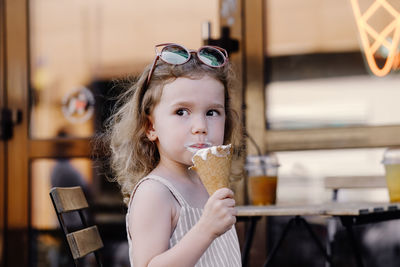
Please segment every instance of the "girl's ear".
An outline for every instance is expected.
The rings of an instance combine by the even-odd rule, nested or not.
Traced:
[[[146,134],[147,138],[151,141],[156,141],[157,139],[157,135],[153,125],[153,118],[150,116],[148,116],[147,125]]]

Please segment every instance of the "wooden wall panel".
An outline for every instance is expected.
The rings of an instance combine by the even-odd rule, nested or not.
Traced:
[[[5,142],[0,139],[0,267],[4,267],[4,262],[5,230],[5,219],[6,221],[5,212],[5,177],[6,173],[5,166]],[[5,103],[4,98],[5,100],[5,51],[4,47],[5,43],[5,36],[4,29],[5,25],[4,16],[5,15],[4,8],[4,0],[0,0],[0,109],[4,108]]]
[[[7,212],[6,216],[7,220],[6,253],[6,266],[28,266],[28,237],[29,215],[28,161],[27,149],[28,139],[28,48],[27,50],[28,42],[27,16],[28,4],[26,0],[5,0],[6,39],[6,80],[7,104],[10,109],[18,109],[23,113],[22,123],[14,127],[14,135],[12,139],[7,142],[7,151],[6,155],[8,167],[6,194]]]

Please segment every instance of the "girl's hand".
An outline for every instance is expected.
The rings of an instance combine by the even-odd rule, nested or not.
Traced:
[[[236,218],[235,201],[233,198],[234,194],[229,188],[223,188],[218,190],[210,197],[205,205],[203,213],[198,223],[205,232],[211,234],[211,238],[215,239],[217,237],[223,234],[230,229],[236,222]]]

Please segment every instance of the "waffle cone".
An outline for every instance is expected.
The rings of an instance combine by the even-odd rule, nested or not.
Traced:
[[[190,167],[197,172],[203,184],[208,192],[210,196],[217,190],[225,187],[229,187],[229,179],[231,167],[231,163],[232,155],[230,146],[219,146],[216,148],[217,154],[212,153],[210,149],[207,152],[205,161],[202,156],[196,155],[193,158],[194,166]]]

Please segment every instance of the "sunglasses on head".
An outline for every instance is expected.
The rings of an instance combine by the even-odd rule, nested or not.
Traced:
[[[204,64],[210,67],[215,68],[219,68],[224,66],[228,60],[228,54],[226,50],[222,48],[215,46],[203,46],[196,51],[187,49],[179,44],[169,43],[163,43],[155,46],[156,57],[155,58],[147,78],[146,87],[147,87],[150,81],[158,60],[159,59],[166,63],[173,65],[180,65],[184,64],[190,60],[192,53],[196,55],[199,60]],[[160,51],[158,51],[160,47],[162,47]]]

